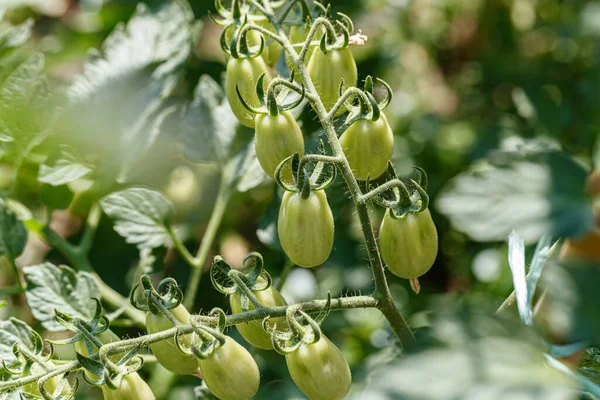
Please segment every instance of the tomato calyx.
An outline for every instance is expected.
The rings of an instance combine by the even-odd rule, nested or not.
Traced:
[[[273,117],[277,117],[280,112],[290,110],[301,104],[305,97],[305,86],[294,83],[294,74],[290,77],[289,81],[281,78],[275,78],[269,83],[266,93],[264,89],[265,72],[260,75],[256,83],[256,91],[261,107],[256,108],[252,106],[246,101],[241,93],[238,85],[236,85],[236,92],[241,104],[249,111],[254,114],[268,114]],[[286,104],[282,104],[288,95],[291,89],[300,95],[300,97]],[[280,86],[281,90],[277,91]]]
[[[254,58],[261,56],[265,48],[265,42],[264,37],[260,34],[260,42],[258,46],[251,46],[248,38],[248,34],[254,25],[247,25],[247,18],[245,18],[241,25],[240,24],[237,28],[235,24],[231,24],[224,29],[221,35],[220,42],[221,47],[224,52],[235,59]],[[227,37],[230,29],[236,29],[230,43],[227,43]]]
[[[130,294],[130,302],[136,309],[158,315],[163,314],[176,326],[180,324],[169,310],[176,308],[182,303],[183,297],[183,292],[176,282],[173,278],[166,278],[160,281],[155,290],[148,275],[143,275],[140,279],[140,283],[133,288]],[[141,286],[143,288],[143,292],[141,296],[137,295],[138,290]]]
[[[233,268],[220,256],[215,256],[211,266],[210,275],[211,281],[216,290],[226,295],[232,295],[236,293],[241,293],[246,295],[248,292],[265,290],[271,286],[272,280],[269,274],[264,269],[264,261],[261,254],[257,252],[251,252],[242,259],[242,271]],[[248,311],[248,298],[242,302],[242,310]],[[248,296],[241,296],[243,298]]]
[[[334,182],[337,175],[337,170],[334,158],[326,154],[325,146],[322,140],[319,147],[319,154],[310,154],[304,155],[301,159],[297,152],[287,157],[278,165],[274,175],[274,179],[281,188],[287,191],[301,194],[302,198],[306,200],[310,196],[310,192],[324,190]],[[292,181],[285,178],[282,172],[288,168],[291,163]]]
[[[320,326],[329,314],[331,306],[331,295],[328,291],[328,299],[325,307],[319,314],[314,317],[306,313],[296,306],[290,306],[286,311],[286,321],[289,329],[283,330],[277,330],[277,323],[272,327],[269,326],[267,317],[263,321],[263,328],[271,334],[273,348],[280,354],[284,355],[289,354],[297,350],[302,344],[312,344],[317,342],[321,339],[322,335]]]
[[[194,356],[202,360],[209,358],[213,354],[215,350],[226,344],[226,337],[224,333],[226,325],[226,316],[224,311],[218,307],[212,309],[208,316],[215,316],[217,321],[215,326],[207,324],[205,320],[198,317],[200,316],[192,315],[189,319],[193,329],[192,339],[189,348],[183,345],[180,340],[180,331],[178,330],[175,337],[175,343],[178,350],[184,354],[190,356]]]

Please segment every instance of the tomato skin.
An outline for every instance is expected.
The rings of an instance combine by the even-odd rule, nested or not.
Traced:
[[[388,208],[382,221],[379,234],[379,241],[382,258],[392,273],[402,278],[409,279],[416,278],[424,274],[432,267],[438,253],[438,240],[437,231],[428,208],[417,214],[410,213],[399,219],[393,219]]]
[[[262,321],[250,321],[252,322],[237,324],[236,327],[240,334],[247,342],[256,347],[267,350],[272,350],[273,348],[270,335],[262,328]],[[286,301],[277,289],[272,286],[264,290],[253,292],[256,298],[264,305],[268,307],[274,307],[287,305]],[[230,296],[230,302],[232,314],[238,314],[243,312],[241,304],[241,294],[236,293]],[[269,320],[269,326],[273,327],[277,322],[280,330],[284,319],[279,318]],[[255,310],[254,306],[251,302],[248,310]]]
[[[281,111],[275,118],[268,114],[258,114],[255,120],[256,124],[255,147],[258,160],[262,168],[269,176],[273,177],[277,166],[287,157],[297,152],[301,158],[304,154],[304,141],[302,133],[298,124],[292,114],[288,111]]]
[[[262,54],[262,58],[264,59],[267,65],[272,66],[276,64],[280,57],[282,53],[283,49],[281,45],[274,40],[266,46]],[[277,33],[274,27],[268,19],[265,18],[254,21],[255,24],[264,28],[274,33]],[[265,42],[272,40],[269,36],[264,36]]]
[[[340,138],[340,143],[356,178],[365,181],[369,175],[371,179],[376,179],[386,171],[388,162],[391,157],[393,152],[394,138],[392,130],[383,112],[376,121],[366,119],[362,119],[355,122],[344,132]]]
[[[357,86],[357,69],[355,61],[351,51],[348,47],[339,49],[333,49],[325,53],[317,46],[312,54],[307,67],[309,76],[313,82],[320,97],[326,109],[330,110],[337,101],[339,97],[339,88],[342,78],[344,81],[344,87]],[[342,106],[336,114],[338,116],[344,112],[345,108]]]
[[[311,400],[334,400],[343,399],[349,392],[352,378],[349,366],[339,349],[328,339],[323,334],[318,342],[311,344],[303,344],[295,351],[285,356],[288,369],[292,378],[300,390]]]
[[[260,382],[260,373],[257,364],[248,351],[234,340],[227,336],[225,344],[218,348],[206,359],[200,361],[200,365],[206,385],[215,396],[222,400],[245,400],[250,399],[255,395],[258,390]]]
[[[281,245],[291,261],[300,266],[310,268],[321,264],[326,261],[332,251],[334,238],[334,225],[333,216],[324,190],[311,192],[307,199],[302,199],[300,193],[284,192],[278,218],[278,233]]]
[[[173,338],[168,340],[154,343],[149,346],[161,365],[171,372],[182,375],[194,373],[198,368],[198,362],[196,357],[183,354],[177,348]],[[147,311],[146,318],[147,333],[152,334],[173,328],[174,325],[163,314],[157,315]],[[190,314],[182,304],[170,310],[174,315],[176,319],[183,323],[188,323],[190,318]],[[180,338],[180,343],[189,347],[191,344],[191,335],[187,335]]]
[[[155,400],[154,395],[150,388],[137,372],[135,372],[124,376],[119,387],[114,391],[103,384],[102,391],[104,395],[104,400]],[[105,344],[120,340],[120,338],[109,329],[100,334],[97,338],[101,343]],[[83,339],[75,343],[75,348],[77,352],[85,356],[89,356],[90,354]],[[116,362],[123,356],[120,353],[109,357],[111,361]],[[88,377],[94,380],[98,379],[99,377],[85,370]]]
[[[242,125],[252,128],[255,126],[254,115],[241,104],[236,91],[236,84],[239,88],[240,93],[244,99],[250,106],[259,107],[260,103],[256,91],[256,83],[261,74],[266,72],[265,79],[265,83],[268,84],[272,78],[267,66],[261,57],[251,58],[241,58],[237,59],[233,57],[227,62],[225,92],[229,103],[234,114]]]
[[[145,381],[141,378],[137,372],[135,372],[124,376],[118,389],[112,390],[106,386],[102,386],[102,391],[104,396],[104,400],[154,400],[155,396]]]

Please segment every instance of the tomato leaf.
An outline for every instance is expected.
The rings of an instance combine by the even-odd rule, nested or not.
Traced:
[[[473,239],[479,241],[502,241],[515,228],[527,243],[535,242],[545,233],[555,236],[575,236],[588,230],[593,222],[590,199],[585,196],[584,189],[587,171],[572,158],[564,153],[554,150],[540,149],[524,154],[518,151],[504,151],[498,152],[485,162],[472,166],[470,170],[455,177],[439,196],[437,202],[437,209],[449,218],[456,228],[466,233]]]
[[[26,295],[27,302],[35,318],[40,321],[45,328],[51,331],[62,331],[66,329],[54,320],[54,310],[56,309],[69,315],[84,319],[91,319],[94,315],[96,303],[92,298],[100,299],[100,292],[94,277],[90,274],[85,272],[77,272],[70,268],[65,266],[58,267],[50,263],[45,263],[23,268],[25,279],[27,284]]]
[[[232,146],[235,138],[238,123],[224,95],[222,88],[209,75],[202,75],[194,91],[194,97],[191,103],[182,109],[181,114],[170,128],[175,132],[180,132],[183,153],[192,161],[200,163],[208,163],[224,166],[231,157]]]
[[[113,193],[101,199],[100,203],[106,214],[110,216],[115,222],[114,229],[130,243],[136,244],[140,249],[157,247],[163,245],[169,236],[167,227],[169,220],[173,218],[175,213],[174,206],[162,193],[156,190],[139,187],[134,187]]]
[[[68,103],[62,124],[61,130],[82,153],[96,154],[104,176],[111,181],[128,174],[135,163],[157,138],[151,131],[154,119],[164,105],[165,98],[171,93],[181,76],[180,70],[190,54],[196,31],[191,8],[184,2],[171,0],[162,2],[154,2],[155,6],[139,4],[134,15],[126,25],[118,25],[104,42],[100,51],[91,52],[82,72],[69,88],[67,97]]]
[[[27,239],[27,230],[21,220],[19,220],[15,212],[7,206],[7,204],[2,200],[0,200],[0,254],[5,254],[12,262],[23,252]]]
[[[84,177],[93,169],[77,154],[77,150],[67,145],[60,146],[59,155],[50,165],[46,163],[41,165],[39,170],[38,179],[40,182],[56,186],[64,185]]]
[[[48,118],[49,114],[47,101],[48,97],[48,85],[43,71],[44,65],[44,56],[40,54],[35,54],[17,67],[0,85],[0,142],[11,142],[19,146],[29,145],[32,138],[48,127]],[[37,116],[32,119],[32,115]]]
[[[31,18],[18,25],[12,26],[4,30],[0,31],[0,57],[11,50],[19,47],[27,42],[31,36],[32,28],[34,24],[34,20]],[[2,20],[2,11],[0,8],[0,20]]]
[[[18,342],[28,349],[34,348],[35,344],[29,328],[26,323],[15,318],[11,318],[9,319],[0,321],[0,360],[3,360],[10,366],[18,361],[12,350],[14,344]],[[3,369],[0,364],[0,370],[4,370]]]

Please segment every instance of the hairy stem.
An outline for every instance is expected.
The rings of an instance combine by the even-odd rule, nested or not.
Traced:
[[[196,256],[193,261],[193,267],[191,270],[187,287],[185,293],[184,306],[191,310],[195,303],[198,287],[200,284],[205,264],[217,232],[223,217],[226,210],[227,204],[231,195],[231,189],[227,180],[222,177],[214,208],[213,210]]]

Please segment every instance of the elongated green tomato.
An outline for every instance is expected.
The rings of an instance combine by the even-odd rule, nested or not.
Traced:
[[[394,219],[390,214],[389,208],[382,221],[379,234],[380,251],[383,259],[392,273],[402,278],[409,279],[417,278],[427,272],[432,266],[436,258],[438,249],[438,240],[437,231],[428,208],[417,214],[409,213],[398,219]]]
[[[36,381],[29,384],[23,386],[22,390],[24,394],[27,394],[42,397],[38,387],[38,382]],[[45,389],[52,395],[59,385],[61,380],[61,376],[57,376],[50,379],[45,385]],[[28,373],[21,375],[24,377],[32,375],[37,375],[45,372],[44,368],[39,365],[38,363],[33,364]],[[71,390],[71,386],[68,384],[62,389],[61,394],[65,395]],[[49,361],[49,366],[54,366],[54,364]]]
[[[321,264],[327,260],[333,248],[334,232],[334,225],[333,216],[324,190],[310,192],[308,199],[303,199],[300,193],[284,192],[278,218],[278,233],[281,245],[291,261],[300,266],[310,268]]]
[[[240,101],[236,91],[236,84],[239,88],[239,91],[245,101],[251,106],[258,107],[260,104],[256,90],[256,83],[261,74],[266,73],[264,82],[268,84],[271,80],[271,75],[264,61],[261,57],[247,58],[237,58],[231,57],[227,64],[225,89],[227,98],[232,110],[239,121],[243,125],[252,128],[255,126],[254,114],[245,108]]]
[[[258,160],[262,168],[269,176],[273,177],[277,166],[287,157],[297,152],[301,158],[304,154],[304,141],[302,133],[298,124],[292,114],[288,111],[280,111],[276,117],[269,114],[260,114],[255,117],[256,124],[255,147]]]
[[[261,321],[252,321],[252,322],[237,324],[236,326],[241,336],[250,344],[258,348],[269,350],[273,349],[270,335],[263,329]],[[287,303],[279,291],[272,286],[262,291],[254,291],[253,293],[260,303],[267,307],[274,307],[287,305]],[[243,312],[241,301],[241,294],[237,293],[230,296],[230,301],[231,309],[233,314],[238,314]],[[280,329],[285,329],[281,324],[285,323],[283,318],[269,319],[269,325],[272,327],[277,323]],[[255,310],[254,306],[251,302],[248,310]]]
[[[339,87],[343,78],[345,87],[357,85],[357,69],[355,61],[351,51],[348,47],[328,50],[325,54],[319,47],[316,47],[312,54],[307,67],[309,76],[315,85],[317,91],[326,109],[330,110],[339,98]],[[345,110],[342,106],[335,116],[341,115]]]
[[[328,339],[323,334],[318,342],[311,344],[303,344],[295,351],[285,356],[288,369],[292,378],[300,390],[311,400],[334,400],[343,399],[349,392],[352,380],[349,365],[338,348]]]
[[[260,373],[257,364],[248,351],[234,340],[227,336],[225,344],[216,349],[209,357],[200,361],[200,365],[206,385],[215,396],[221,400],[245,400],[250,399],[255,395],[258,390],[260,382]]]
[[[160,364],[171,372],[184,375],[196,372],[198,368],[198,362],[196,357],[181,353],[177,348],[173,338],[168,340],[151,344],[150,348]],[[146,325],[148,333],[151,334],[173,328],[173,323],[162,314],[156,315],[151,312],[147,312],[146,317]],[[186,308],[182,304],[170,310],[177,320],[185,324],[189,323],[190,315]],[[190,347],[191,343],[191,335],[187,335],[180,338],[180,343]]]
[[[156,398],[150,388],[137,372],[135,372],[124,376],[118,389],[112,390],[105,386],[102,387],[102,391],[104,395],[104,400],[153,400]]]
[[[102,385],[102,391],[104,396],[104,400],[155,400],[154,395],[150,388],[137,372],[132,373],[124,376],[119,387],[114,390]],[[101,343],[106,344],[120,340],[119,337],[110,330],[106,330],[99,335],[98,339]],[[88,357],[90,353],[83,339],[75,343],[75,348],[77,352]],[[117,354],[109,357],[112,362],[117,362],[123,354]],[[90,379],[97,380],[99,377],[86,370],[85,372]],[[96,347],[94,351],[98,350]]]
[[[271,41],[265,48],[262,54],[262,56],[268,66],[273,66],[276,64],[280,57],[282,53],[283,49],[281,45],[277,42],[268,37],[265,37],[265,41]],[[274,33],[277,33],[274,27],[268,19],[264,18],[265,19],[259,19],[254,21],[255,24],[264,28]]]
[[[377,120],[361,119],[355,122],[344,132],[340,138],[340,143],[356,178],[362,180],[366,180],[368,175],[372,179],[376,179],[386,171],[388,163],[392,155],[393,151],[394,139],[392,130],[384,114],[382,112]]]

